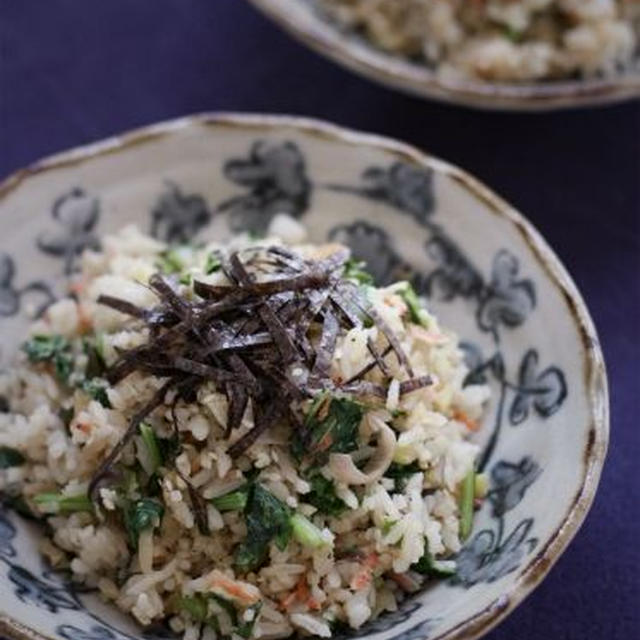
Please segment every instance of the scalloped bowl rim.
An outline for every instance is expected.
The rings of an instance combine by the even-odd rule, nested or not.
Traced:
[[[473,614],[457,626],[430,640],[472,640],[481,637],[499,623],[537,587],[577,533],[593,502],[606,456],[609,438],[609,398],[606,368],[596,330],[585,303],[570,275],[542,236],[526,218],[474,177],[461,169],[407,144],[379,135],[359,132],[315,119],[296,116],[216,112],[197,114],[134,129],[118,135],[49,156],[11,174],[0,183],[0,200],[38,174],[46,171],[71,167],[96,157],[125,151],[131,146],[174,134],[186,128],[208,126],[244,129],[293,129],[310,136],[384,151],[413,164],[429,167],[446,175],[468,190],[474,197],[482,201],[491,212],[512,224],[520,234],[534,257],[544,268],[549,279],[560,291],[583,343],[584,369],[582,373],[586,376],[591,422],[589,443],[585,450],[582,483],[561,524],[507,590],[487,607]],[[29,628],[23,623],[0,612],[0,633],[17,640],[54,640]]]
[[[376,49],[368,44],[347,38],[340,30],[301,6],[297,6],[297,0],[269,0],[247,0],[291,35],[317,52],[339,64],[382,84],[419,96],[457,104],[488,109],[531,110],[544,110],[601,105],[640,97],[640,71],[621,73],[610,78],[515,84],[443,79],[426,66]],[[284,5],[292,5],[286,12]]]

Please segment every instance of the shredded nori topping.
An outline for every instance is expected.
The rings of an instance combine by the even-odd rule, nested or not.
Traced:
[[[145,418],[167,401],[168,392],[176,393],[170,401],[176,434],[175,406],[179,401],[194,402],[201,384],[211,382],[228,398],[227,437],[232,439],[241,426],[245,412],[251,403],[254,427],[235,440],[228,452],[235,458],[248,449],[259,436],[279,421],[286,420],[295,428],[302,428],[301,402],[327,391],[340,395],[367,396],[380,399],[386,398],[387,386],[362,379],[377,366],[387,381],[390,373],[384,359],[392,351],[411,379],[401,383],[400,393],[405,394],[431,383],[427,377],[415,378],[398,338],[366,299],[355,282],[343,277],[350,252],[341,248],[323,260],[308,260],[284,247],[249,248],[219,257],[220,269],[230,282],[226,285],[213,285],[193,280],[193,295],[183,295],[175,277],[156,273],[150,278],[149,286],[160,302],[152,309],[144,309],[114,296],[101,296],[97,302],[130,316],[149,329],[148,340],[140,346],[119,353],[119,359],[104,374],[113,385],[137,371],[160,377],[165,381],[156,393],[131,419],[126,432],[95,473],[88,490],[93,497],[101,481],[112,474],[112,467]],[[333,380],[330,371],[338,337],[351,327],[376,326],[389,344],[380,352],[370,339],[367,345],[373,360],[346,382]],[[199,527],[205,528],[205,514],[199,512]],[[190,495],[197,511],[198,497]]]

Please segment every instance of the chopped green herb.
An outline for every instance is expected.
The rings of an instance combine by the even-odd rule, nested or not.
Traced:
[[[419,561],[410,566],[411,570],[424,575],[436,577],[447,577],[455,574],[456,570],[456,565],[454,561],[439,561],[434,559],[429,551],[427,549]]]
[[[319,473],[310,478],[311,491],[304,496],[304,500],[308,503],[316,507],[321,513],[332,516],[336,516],[343,512],[348,506],[336,495],[334,483]]]
[[[173,459],[180,453],[181,449],[180,438],[176,435],[174,435],[169,438],[156,438],[156,444],[161,456],[162,464],[166,464]]]
[[[273,540],[279,549],[284,550],[289,542],[292,527],[290,521],[291,511],[289,507],[274,496],[259,484],[254,484],[249,493],[246,509],[247,537],[235,550],[235,562],[240,571],[250,571],[260,566],[266,557],[269,543]]]
[[[381,529],[382,534],[386,536],[397,522],[398,521],[386,518],[383,522]]]
[[[250,485],[248,484],[236,490],[212,499],[211,502],[215,508],[222,512],[229,511],[240,511],[244,510],[247,504]]]
[[[22,465],[25,461],[24,456],[17,450],[7,446],[0,446],[0,469],[5,469]]]
[[[186,272],[180,276],[179,280],[180,284],[190,286],[192,282],[193,277],[191,273],[190,272]]]
[[[421,472],[420,465],[416,462],[404,465],[396,462],[392,462],[385,472],[383,476],[394,479],[395,483],[395,490],[399,492],[403,492],[409,478],[417,473]]]
[[[141,423],[139,427],[140,434],[147,454],[148,466],[149,467],[144,469],[151,475],[163,464],[163,459],[155,433],[149,425],[145,423]]]
[[[101,378],[85,379],[81,384],[80,387],[86,394],[100,403],[104,408],[111,408],[111,404],[108,397],[107,390],[109,385],[107,381]]]
[[[180,608],[188,613],[195,622],[203,622],[207,619],[208,613],[208,605],[207,601],[204,597],[197,595],[194,596],[181,598],[180,603]]]
[[[258,619],[263,603],[264,602],[260,601],[249,607],[248,607],[240,623],[235,630],[236,634],[246,639],[250,638],[253,632],[253,630]],[[247,613],[250,613],[249,620],[244,619]]]
[[[138,540],[141,532],[148,529],[158,526],[164,514],[164,506],[159,502],[155,500],[146,498],[125,504],[124,513],[124,523],[129,535],[131,545],[135,550],[138,545]]]
[[[222,597],[217,594],[210,594],[209,598],[219,605],[228,615],[231,621],[232,625],[236,626],[237,622],[237,612],[235,607],[232,602]]]
[[[73,370],[73,356],[70,343],[67,339],[59,335],[36,335],[23,344],[23,349],[32,363],[43,362],[53,362],[56,375],[61,382],[67,382]]]
[[[345,263],[343,277],[354,281],[361,285],[374,285],[374,279],[372,275],[365,270],[366,264],[364,261],[359,261],[352,258]]]
[[[524,33],[523,31],[516,29],[508,25],[506,25],[503,32],[505,37],[512,42],[516,44],[522,41]]]
[[[329,453],[335,452],[346,453],[353,451],[357,448],[358,429],[364,413],[362,405],[346,398],[332,398],[325,412],[324,406],[311,408],[310,417],[305,421],[307,425],[305,429],[309,434],[307,441],[303,442],[295,436],[292,445],[292,452],[297,458],[308,457],[312,466],[321,466],[326,463]]]
[[[167,274],[180,273],[185,268],[186,264],[184,252],[189,247],[175,247],[166,250],[160,253],[158,259],[157,266],[162,273]]]
[[[104,346],[103,344],[99,350],[98,345],[98,335],[91,337],[85,336],[83,339],[83,349],[87,357],[87,364],[85,370],[85,377],[89,380],[94,378],[103,376],[106,369],[106,365],[101,352]],[[101,336],[99,340],[103,340]]]
[[[460,513],[460,536],[462,540],[466,540],[469,536],[471,532],[473,523],[473,505],[475,489],[475,470],[472,468],[465,477],[461,484],[459,505]]]
[[[426,310],[424,309],[416,292],[412,285],[406,282],[404,288],[398,291],[399,295],[402,297],[408,308],[411,321],[416,324],[426,327],[428,326],[428,318]]]
[[[295,513],[290,520],[293,538],[300,544],[305,547],[316,548],[327,544],[320,529],[314,525],[311,521],[301,514]]]
[[[206,260],[204,268],[204,274],[209,275],[220,270],[222,265],[219,255],[215,252],[208,254]]]
[[[73,496],[56,493],[42,493],[34,495],[33,501],[46,512],[64,514],[82,511],[93,511],[93,504],[87,495],[82,494]]]

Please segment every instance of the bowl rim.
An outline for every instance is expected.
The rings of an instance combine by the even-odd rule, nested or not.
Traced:
[[[174,135],[191,128],[209,127],[268,132],[293,130],[312,137],[353,146],[363,146],[388,153],[397,159],[438,171],[456,182],[475,198],[481,200],[489,211],[514,227],[563,299],[582,342],[583,370],[589,406],[589,433],[582,457],[582,481],[560,525],[528,563],[511,586],[485,608],[472,614],[453,628],[429,640],[474,640],[484,635],[500,622],[539,585],[579,530],[593,502],[606,456],[609,438],[609,397],[606,367],[596,330],[585,303],[574,281],[546,241],[527,219],[504,200],[467,172],[408,144],[375,134],[360,132],[316,119],[297,116],[231,112],[204,112],[138,128],[92,143],[49,156],[11,174],[0,182],[0,202],[32,177],[48,171],[76,166],[97,157],[125,152],[131,147]],[[54,638],[28,628],[24,623],[0,611],[0,633],[17,640],[54,640]]]
[[[464,106],[486,109],[536,111],[605,105],[640,97],[640,71],[621,73],[608,78],[531,83],[499,83],[441,78],[426,66],[380,50],[365,42],[350,41],[340,29],[317,15],[298,0],[246,0],[295,39],[327,58],[374,81],[416,96]]]

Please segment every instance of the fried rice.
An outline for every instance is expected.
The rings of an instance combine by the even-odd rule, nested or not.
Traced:
[[[455,557],[470,529],[470,510],[485,491],[483,476],[473,473],[478,447],[467,439],[478,428],[490,390],[484,386],[464,384],[468,373],[456,335],[439,324],[407,282],[376,288],[362,267],[350,260],[331,267],[331,287],[349,287],[366,298],[375,323],[341,317],[331,352],[318,345],[327,327],[311,324],[307,336],[316,360],[331,354],[318,386],[299,386],[307,395],[297,404],[303,422],[281,416],[240,452],[238,444],[265,414],[255,398],[245,404],[233,430],[229,423],[239,378],[223,384],[204,376],[190,395],[162,389],[166,379],[150,365],[134,368],[111,384],[108,378],[127,354],[139,353],[172,330],[169,311],[159,310],[158,271],[176,299],[198,310],[204,304],[194,289],[230,296],[235,283],[225,267],[229,256],[279,255],[298,265],[328,264],[342,247],[305,244],[297,224],[280,223],[275,230],[285,237],[255,240],[244,234],[224,243],[169,247],[130,226],[103,238],[101,251],[86,251],[71,284],[71,296],[56,302],[31,325],[16,364],[0,378],[0,394],[8,400],[9,411],[0,415],[0,489],[6,502],[47,522],[40,549],[53,568],[70,570],[74,581],[93,588],[143,625],[164,622],[187,639],[226,637],[282,638],[295,633],[328,637],[343,624],[355,628],[389,610],[430,580],[455,572]],[[160,398],[124,443],[125,435],[143,404],[156,395]],[[284,275],[265,268],[254,273],[252,282],[270,282]],[[243,355],[246,343],[237,350],[257,378],[257,356]],[[326,317],[342,315],[339,306],[329,302],[323,312]],[[144,312],[135,317],[122,312],[122,301]],[[262,306],[246,314],[255,329]],[[295,374],[304,358],[296,354],[288,371]],[[302,428],[312,431],[310,438],[294,446]],[[107,470],[108,456],[124,441],[122,449]],[[190,341],[209,340],[194,329]],[[271,402],[284,406],[277,389]],[[283,243],[293,228],[294,245]],[[220,363],[227,356],[206,356]],[[409,361],[402,364],[397,346]]]
[[[495,82],[523,82],[572,77],[610,76],[630,66],[637,46],[640,3],[633,0],[319,0],[321,8],[334,20],[345,28],[361,31],[377,46],[386,51],[422,60],[436,68],[441,76],[448,79],[476,79]]]

